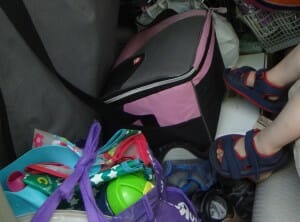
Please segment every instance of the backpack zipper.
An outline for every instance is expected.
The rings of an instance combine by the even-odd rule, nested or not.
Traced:
[[[188,72],[178,77],[177,77],[170,79],[157,82],[133,89],[119,95],[111,98],[104,101],[107,104],[109,104],[120,100],[131,95],[133,95],[137,93],[151,89],[162,86],[180,81],[190,77],[195,73],[196,70],[193,66]]]

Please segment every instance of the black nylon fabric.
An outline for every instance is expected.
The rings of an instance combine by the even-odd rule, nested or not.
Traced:
[[[115,94],[119,94],[148,84],[181,76],[189,72],[192,68],[196,52],[199,42],[199,36],[201,36],[202,30],[201,28],[203,25],[205,17],[201,16],[192,16],[176,22],[163,30],[159,34],[155,35],[140,49],[131,57],[120,64],[112,71],[111,78],[108,78],[108,83],[103,92],[105,98],[113,97]],[[137,64],[133,64],[136,57],[142,60]]]
[[[206,75],[202,80],[195,88],[197,96],[201,110],[202,116],[203,117],[209,133],[210,135],[210,143],[214,140],[217,128],[221,106],[225,92],[225,87],[223,79],[222,80],[222,75],[224,71],[224,66],[223,62],[218,45],[216,43],[214,50],[213,58],[212,59],[212,63]]]
[[[117,27],[119,8],[119,0],[78,0],[74,1],[64,0],[39,1],[35,0],[23,0],[35,27],[50,58],[55,68],[61,75],[64,78],[77,88],[86,93],[94,97],[99,96],[100,91],[103,87],[106,79],[117,54]]]
[[[24,41],[5,14],[1,8],[0,11],[0,86],[2,90],[3,98],[6,108],[8,121],[14,148],[18,157],[31,148],[34,128],[36,128],[60,135],[72,140],[85,137],[90,125],[98,116],[96,112],[82,102],[68,90],[65,87],[61,82],[37,57]]]
[[[11,139],[10,131],[7,118],[7,115],[4,102],[2,95],[1,88],[0,91],[0,169],[8,164],[17,158],[16,157],[13,147]]]

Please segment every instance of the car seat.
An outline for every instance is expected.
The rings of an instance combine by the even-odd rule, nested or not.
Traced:
[[[293,222],[298,222],[300,217],[300,197],[299,193],[300,185],[300,177],[299,179],[300,171],[299,165],[300,163],[300,138],[293,145],[294,154],[294,158],[291,159],[289,165],[275,173],[269,178],[263,182],[258,184],[256,188],[255,198],[253,210],[253,215],[252,222],[280,222],[284,221]],[[293,96],[297,90],[300,90],[300,81],[298,80],[291,88],[289,91],[289,98]]]
[[[257,185],[256,189],[252,221],[255,222],[280,222],[284,221],[293,222],[298,222],[300,217],[300,195],[298,195],[300,187],[300,179],[297,173],[293,159],[291,163],[283,169],[275,173],[269,178],[265,181]]]

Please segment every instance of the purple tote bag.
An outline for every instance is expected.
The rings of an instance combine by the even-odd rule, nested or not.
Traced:
[[[91,127],[85,146],[83,155],[79,160],[75,167],[74,173],[66,179],[62,185],[55,191],[39,209],[32,218],[31,222],[45,222],[49,221],[62,199],[66,199],[68,200],[72,197],[73,189],[78,182],[84,203],[88,220],[90,222],[123,222],[136,221],[140,222],[153,221],[189,222],[200,222],[201,220],[198,216],[191,202],[179,188],[165,186],[163,175],[162,168],[157,160],[152,159],[152,162],[155,173],[156,183],[155,187],[145,195],[139,201],[116,216],[110,217],[104,215],[98,208],[93,195],[88,173],[89,168],[95,162],[96,153],[101,127],[99,123],[95,122]]]

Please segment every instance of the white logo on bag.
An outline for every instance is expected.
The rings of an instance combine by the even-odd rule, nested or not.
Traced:
[[[179,203],[175,206],[178,209],[181,216],[185,216],[185,218],[187,221],[196,222],[196,218],[189,209],[187,205],[185,204],[187,203],[181,202]]]
[[[164,189],[164,184],[162,180],[161,182],[160,180],[161,188],[160,192],[163,193]]]

